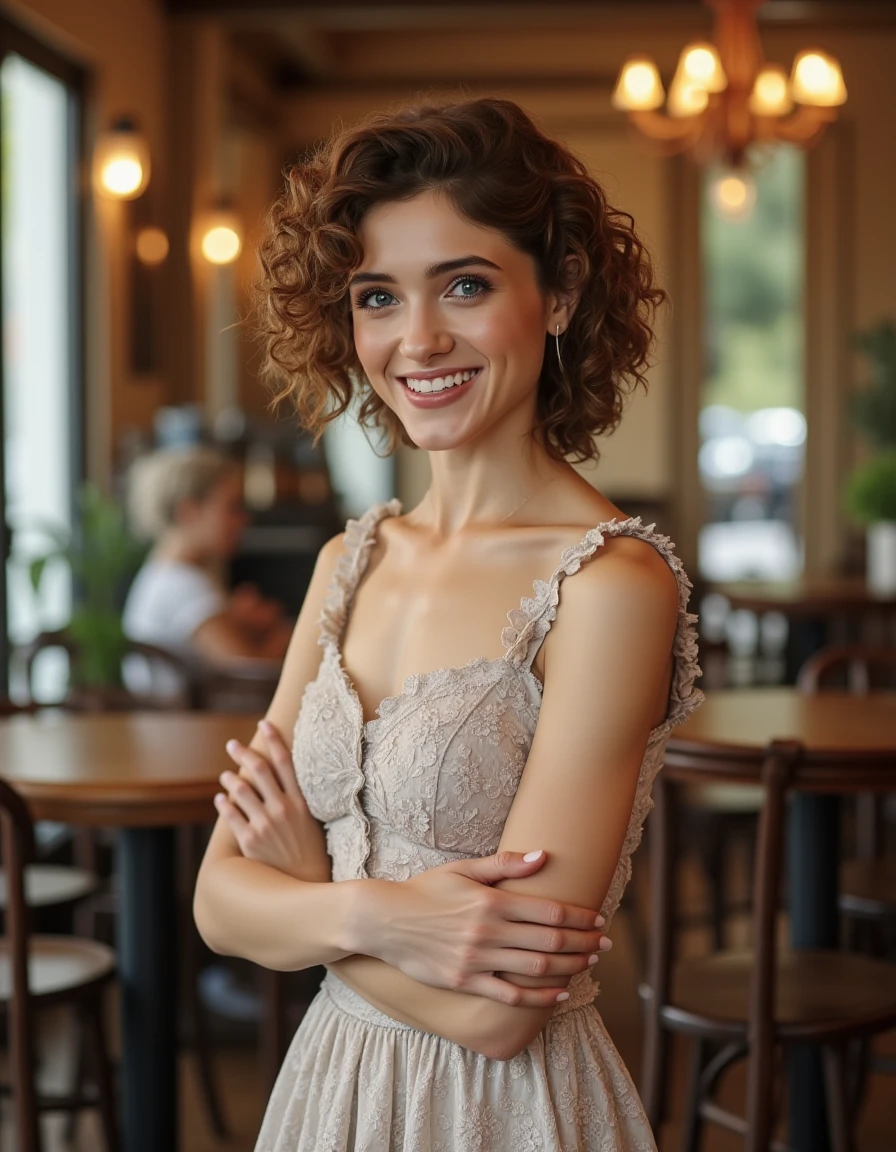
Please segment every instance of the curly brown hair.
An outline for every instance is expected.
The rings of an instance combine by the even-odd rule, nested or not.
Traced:
[[[632,216],[609,205],[604,190],[577,157],[540,131],[518,104],[498,98],[482,98],[448,103],[428,103],[370,116],[360,125],[341,130],[305,160],[287,169],[285,189],[270,211],[268,230],[258,251],[263,273],[256,287],[256,316],[265,351],[264,376],[277,381],[275,402],[290,398],[301,422],[318,440],[326,424],[346,411],[359,392],[358,420],[385,432],[389,451],[411,442],[401,422],[373,390],[355,354],[348,284],[364,257],[358,229],[370,208],[436,190],[470,222],[495,230],[535,261],[540,290],[578,291],[580,300],[563,341],[564,370],[546,354],[538,387],[535,431],[553,458],[583,461],[600,456],[594,438],[618,426],[626,395],[645,380],[654,340],[653,317],[666,294],[656,283],[653,261],[635,232]]]

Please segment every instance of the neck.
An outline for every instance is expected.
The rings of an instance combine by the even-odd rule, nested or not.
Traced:
[[[519,508],[522,521],[537,515],[541,490],[574,470],[567,462],[553,459],[542,444],[532,435],[530,423],[522,430],[510,427],[511,421],[505,419],[500,428],[472,443],[440,452],[430,451],[431,484],[424,498],[412,514],[426,527],[435,539],[444,539],[467,530],[496,528],[507,520],[510,526],[518,522],[513,514]]]
[[[151,552],[154,559],[187,564],[205,568],[210,566],[211,559],[196,542],[177,530],[171,529],[161,537]]]

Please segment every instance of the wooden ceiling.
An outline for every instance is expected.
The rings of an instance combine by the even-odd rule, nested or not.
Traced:
[[[313,90],[346,96],[360,89],[391,93],[449,84],[458,86],[589,85],[610,89],[625,53],[633,42],[657,59],[661,68],[675,66],[668,45],[711,32],[714,12],[704,0],[449,0],[230,0],[165,0],[171,15],[219,24],[231,32],[231,91],[234,105],[254,109],[260,119],[280,118],[283,98]],[[767,0],[756,10],[760,24],[769,35],[779,29],[817,27],[828,41],[841,28],[896,27],[896,0]]]

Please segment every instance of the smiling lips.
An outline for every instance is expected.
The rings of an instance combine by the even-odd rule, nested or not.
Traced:
[[[481,369],[476,368],[435,376],[406,376],[401,378],[408,389],[416,393],[425,394],[441,392],[458,386],[471,380]]]

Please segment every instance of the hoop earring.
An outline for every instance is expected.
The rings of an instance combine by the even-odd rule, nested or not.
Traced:
[[[563,374],[563,366],[560,351],[560,346],[559,337],[561,329],[559,324],[556,328],[555,338],[557,357],[560,369],[561,375]]]

